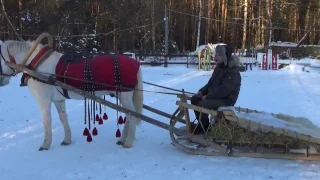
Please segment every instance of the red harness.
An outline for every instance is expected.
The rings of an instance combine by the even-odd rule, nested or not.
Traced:
[[[125,55],[100,55],[89,58],[79,58],[68,61],[62,56],[59,61],[56,67],[56,79],[67,84],[85,91],[101,91],[105,90],[110,91],[130,91],[134,88],[137,83],[137,74],[140,66],[139,62]]]
[[[45,46],[39,52],[31,61],[27,67],[27,68],[31,70],[35,70],[44,60],[45,59],[54,51],[51,47]],[[20,86],[25,86],[27,85],[27,81],[31,76],[25,73],[24,72],[21,79],[21,83]]]
[[[80,89],[87,91],[99,91],[103,90],[114,91],[130,91],[134,88],[138,81],[137,76],[138,71],[140,66],[139,62],[125,55],[103,55],[92,57],[93,58],[67,59],[68,55],[63,55],[59,60],[55,70],[56,75],[56,79],[67,84]],[[50,47],[46,46],[39,51],[39,52],[31,61],[26,67],[31,70],[36,70],[36,68],[44,62],[44,61],[54,50]],[[31,76],[25,73],[23,73],[20,86],[27,86],[27,81]],[[12,63],[16,64],[14,57],[10,55],[8,50],[9,58]],[[39,80],[35,77],[32,77],[41,82],[48,83]]]

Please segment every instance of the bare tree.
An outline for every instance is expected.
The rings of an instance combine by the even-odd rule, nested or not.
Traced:
[[[19,40],[24,41],[20,35],[18,33],[11,22],[7,14],[5,9],[4,2],[5,1],[1,0],[2,8],[2,10],[9,24],[14,32],[18,38]],[[19,6],[20,4],[22,2],[19,2]]]

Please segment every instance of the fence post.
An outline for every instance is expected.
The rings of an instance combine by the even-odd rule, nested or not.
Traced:
[[[188,57],[190,56],[187,56],[187,68],[189,68],[189,64]]]

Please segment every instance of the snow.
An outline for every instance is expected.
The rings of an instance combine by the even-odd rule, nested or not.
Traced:
[[[263,129],[258,129],[260,124],[261,125],[266,125],[266,126],[297,133],[309,136],[320,139],[320,128],[312,123],[309,119],[302,117],[291,117],[290,115],[284,114],[275,114],[263,112],[252,112],[248,113],[244,112],[240,112],[233,106],[222,106],[224,107],[219,107],[218,111],[225,111],[232,112],[240,119],[244,119],[249,120],[252,122],[250,124],[256,123],[257,127],[250,127],[251,130],[261,130]],[[241,126],[243,127],[247,127],[247,124],[243,125]],[[271,129],[266,129],[267,132]]]
[[[272,126],[276,128],[289,130],[293,132],[296,132],[301,134],[308,135],[312,136],[312,137],[320,139],[320,128],[316,126],[311,123],[306,119],[306,120],[298,118],[296,121],[288,121],[280,119],[276,117],[269,113],[261,112],[263,113],[246,113],[236,112],[237,117],[242,118],[244,118],[253,122],[254,122],[269,126],[271,127]]]
[[[320,68],[320,60],[318,59],[310,59],[310,66],[313,67]]]
[[[298,44],[297,43],[289,42],[284,42],[278,41],[276,42],[272,42],[271,41],[270,46],[277,46],[292,47],[297,47]]]
[[[288,47],[297,47],[298,43],[292,42],[286,42],[278,41],[276,42],[271,42],[270,45],[271,46]],[[311,46],[316,47],[320,47],[320,45],[309,45],[301,44],[300,47],[309,47]],[[259,45],[255,48],[258,49],[264,48],[263,47],[263,45]]]
[[[157,180],[164,179],[182,179],[186,180],[197,179],[205,180],[220,179],[242,179],[249,180],[272,179],[278,180],[288,179],[293,180],[310,179],[320,179],[320,162],[295,161],[291,160],[276,160],[245,158],[197,156],[185,153],[172,146],[168,131],[144,122],[137,129],[137,138],[132,149],[123,149],[115,144],[117,140],[115,136],[116,128],[116,111],[108,109],[109,120],[102,125],[98,127],[99,135],[93,138],[93,143],[87,143],[82,135],[84,126],[83,115],[83,101],[67,100],[67,107],[70,125],[73,133],[73,144],[67,147],[60,146],[63,136],[63,129],[53,106],[52,113],[53,143],[49,151],[39,152],[38,150],[43,140],[43,130],[40,112],[34,99],[26,88],[19,87],[20,75],[11,80],[11,85],[0,88],[0,156],[1,162],[0,169],[1,179],[15,180],[28,179],[38,180],[42,179],[51,180],[64,179],[68,180],[107,179],[121,180],[126,179],[153,179]],[[320,76],[320,69],[307,67],[308,72],[302,70],[303,65],[293,64],[283,69],[263,71],[256,68],[252,71],[242,72],[242,86],[238,101],[236,105],[266,112],[281,113],[309,118],[316,126],[320,126],[320,113],[318,106],[320,102],[320,87],[318,83]],[[169,65],[169,68],[143,66],[144,81],[187,91],[195,92],[206,83],[212,72],[196,70],[197,65],[186,68],[186,65]],[[145,92],[144,97],[145,104],[169,113],[174,113],[176,96]],[[145,110],[144,114],[169,124],[169,120]],[[147,85],[144,85],[145,90],[170,92],[169,91]],[[194,113],[190,112],[191,118],[194,118]]]

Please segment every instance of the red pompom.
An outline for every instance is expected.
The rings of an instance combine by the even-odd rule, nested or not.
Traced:
[[[109,119],[108,118],[107,114],[105,113],[104,112],[103,119],[105,120]]]
[[[92,135],[95,136],[99,135],[98,134],[97,128],[95,126],[92,132]]]
[[[90,133],[88,129],[89,128],[85,128],[83,132],[83,136],[87,136],[91,134]]]
[[[92,136],[89,134],[87,137],[87,142],[92,142]]]
[[[96,114],[96,121],[99,121],[99,116],[100,115]]]
[[[103,124],[103,121],[101,117],[100,117],[98,122],[100,126],[101,125]]]
[[[118,120],[118,122],[120,125],[124,123],[123,116],[122,118],[121,114]]]
[[[125,124],[126,122],[126,118],[125,116],[123,123]]]
[[[117,129],[116,133],[116,137],[121,137],[121,133],[119,129]]]

